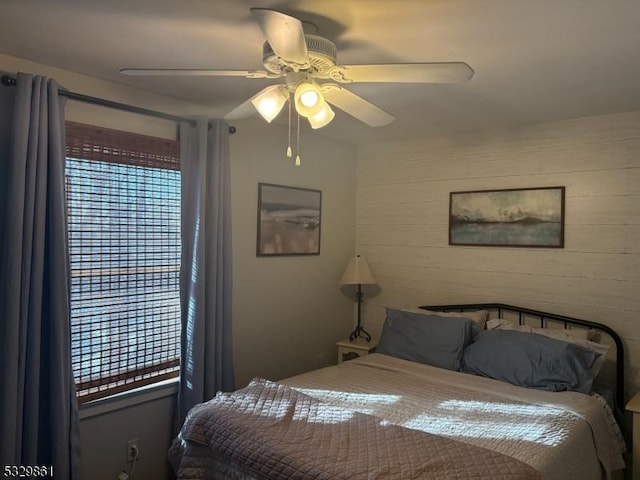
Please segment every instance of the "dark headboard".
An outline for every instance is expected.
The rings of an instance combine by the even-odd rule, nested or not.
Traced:
[[[446,305],[424,306],[418,307],[423,309],[437,311],[456,311],[460,312],[474,310],[488,310],[493,312],[497,312],[499,318],[503,318],[505,314],[517,315],[519,324],[523,324],[526,319],[539,318],[541,328],[546,328],[549,321],[554,322],[563,323],[565,329],[570,325],[575,325],[607,334],[615,343],[616,351],[615,394],[615,401],[621,412],[624,411],[625,404],[624,383],[624,353],[622,340],[617,333],[608,326],[598,323],[561,315],[514,306],[498,303],[482,303],[478,304],[466,304]]]

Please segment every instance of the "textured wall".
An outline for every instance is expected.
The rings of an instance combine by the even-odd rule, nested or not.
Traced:
[[[626,346],[628,394],[640,387],[640,153],[640,112],[635,112],[542,124],[511,131],[494,131],[483,134],[363,147],[358,152],[356,251],[368,258],[380,283],[378,289],[368,289],[369,299],[366,310],[366,322],[373,332],[379,333],[385,306],[414,306],[422,304],[496,302],[509,303],[605,323],[621,334]],[[548,186],[566,186],[565,249],[550,249],[448,246],[448,204],[450,191]]]

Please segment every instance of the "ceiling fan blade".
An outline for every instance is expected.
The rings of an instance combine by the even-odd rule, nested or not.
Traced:
[[[467,64],[463,62],[441,62],[439,63],[414,63],[392,64],[348,65],[337,65],[330,70],[328,75],[331,79],[342,83],[361,82],[402,83],[459,83],[467,81],[474,75],[474,70]]]
[[[324,84],[322,87],[322,93],[327,101],[355,118],[372,127],[384,126],[395,120],[395,117],[346,89],[334,84]]]
[[[183,69],[129,68],[120,69],[121,74],[133,76],[210,76],[233,77],[258,78],[277,78],[279,75],[260,70],[236,70],[214,69]]]
[[[297,65],[301,68],[308,68],[309,64],[309,57],[302,24],[298,19],[274,10],[263,8],[250,8],[251,12],[257,20],[264,34],[267,41],[276,55],[287,61]]]

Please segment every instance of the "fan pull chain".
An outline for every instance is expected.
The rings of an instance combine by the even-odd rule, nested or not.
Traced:
[[[300,116],[301,115],[297,114],[297,135],[296,148],[297,156],[296,154],[295,165],[299,167],[301,163],[300,154]]]
[[[288,104],[288,145],[286,153],[286,158],[291,158],[292,156],[291,140],[292,120],[292,98],[293,94],[291,92]]]

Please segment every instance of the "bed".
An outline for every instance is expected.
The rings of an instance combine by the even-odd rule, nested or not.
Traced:
[[[417,310],[388,309],[380,344],[373,354],[276,382],[255,378],[246,388],[230,393],[219,393],[215,398],[192,409],[168,454],[178,479],[399,479],[472,479],[595,480],[610,478],[623,468],[624,441],[613,412],[624,403],[623,347],[618,335],[607,326],[578,319],[501,304],[424,306]],[[538,370],[532,377],[529,365],[525,375],[510,364],[526,363],[540,352],[538,342],[545,356],[532,362]],[[585,344],[608,344],[606,349],[590,352]]]

